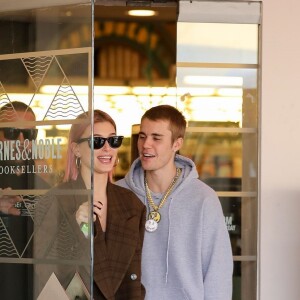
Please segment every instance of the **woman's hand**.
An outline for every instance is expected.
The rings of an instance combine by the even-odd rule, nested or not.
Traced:
[[[80,205],[76,213],[76,220],[79,226],[83,223],[89,223],[89,202],[84,202],[84,203]],[[94,201],[93,214],[93,219],[94,223],[96,220],[96,216],[98,216],[100,219],[100,215],[101,209],[103,205],[102,203],[98,201]]]
[[[98,216],[99,220],[101,216],[101,210],[103,205],[102,202],[98,201],[95,200],[94,202],[93,213],[94,211],[94,216]]]
[[[79,226],[83,223],[89,223],[89,202],[84,202],[84,203],[80,205],[76,213],[76,220]],[[96,219],[96,215],[94,213],[93,217],[93,221],[97,220]]]

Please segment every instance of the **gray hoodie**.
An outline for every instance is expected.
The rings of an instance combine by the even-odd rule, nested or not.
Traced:
[[[219,199],[214,191],[208,186],[198,179],[196,167],[193,161],[180,155],[176,155],[174,164],[182,169],[181,175],[163,207],[159,211],[162,217],[155,232],[145,232],[142,256],[142,282],[146,289],[146,300],[230,300],[232,296],[232,281],[233,261],[230,241]],[[125,178],[115,183],[133,191],[147,207],[149,213],[149,207],[145,193],[144,182],[144,174],[140,160],[136,158]],[[151,193],[154,203],[158,205],[163,195]]]

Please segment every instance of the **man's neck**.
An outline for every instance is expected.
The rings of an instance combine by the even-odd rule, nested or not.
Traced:
[[[176,175],[176,167],[174,163],[173,165],[168,168],[154,171],[146,171],[146,177],[148,186],[151,191],[157,193],[165,193]]]

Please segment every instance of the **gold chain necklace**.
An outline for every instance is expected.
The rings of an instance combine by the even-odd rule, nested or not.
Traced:
[[[166,192],[162,198],[159,204],[160,205],[156,205],[153,200],[147,181],[146,176],[146,171],[144,174],[144,182],[147,199],[148,200],[149,208],[151,208],[154,210],[149,212],[148,219],[145,226],[147,231],[152,232],[156,230],[157,228],[158,223],[161,219],[161,215],[159,211],[165,203],[167,199],[167,198],[173,189],[181,173],[181,169],[180,168],[176,168],[176,174],[168,188]]]

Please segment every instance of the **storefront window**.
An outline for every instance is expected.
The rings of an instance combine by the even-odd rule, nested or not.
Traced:
[[[216,190],[221,202],[231,242],[234,260],[233,299],[254,300],[257,293],[257,242],[259,106],[259,86],[260,2],[196,1],[167,1],[163,4],[153,0],[152,8],[158,12],[154,19],[129,18],[127,1],[120,5],[108,1],[57,0],[44,1],[32,0],[29,4],[6,1],[0,8],[0,123],[0,199],[18,197],[18,203],[12,208],[19,215],[13,216],[7,207],[0,206],[0,277],[8,279],[0,284],[0,299],[31,299],[46,296],[51,299],[53,289],[72,298],[78,292],[83,299],[92,296],[92,231],[85,242],[77,238],[75,227],[66,211],[66,200],[73,197],[92,203],[92,189],[55,189],[65,178],[68,153],[68,139],[71,126],[83,122],[76,119],[78,115],[88,112],[84,122],[91,124],[93,118],[90,112],[96,107],[110,114],[117,124],[118,134],[125,136],[119,151],[119,164],[115,167],[114,180],[123,178],[129,169],[131,162],[137,157],[136,142],[140,119],[144,112],[152,106],[163,104],[173,105],[183,112],[188,122],[185,143],[180,153],[194,160],[199,174],[199,178]],[[17,102],[24,103],[26,108],[18,108]],[[22,137],[28,142],[16,142]],[[25,114],[17,114],[20,109]]]
[[[200,179],[207,183],[217,191],[222,205],[226,224],[230,235],[234,259],[233,290],[233,299],[256,299],[257,261],[257,206],[258,156],[258,113],[259,101],[258,78],[260,5],[256,2],[244,3],[222,3],[194,1],[180,1],[179,20],[177,27],[177,88],[181,102],[177,104],[184,110],[189,123],[186,140],[182,154],[192,158],[197,166]]]
[[[78,186],[72,189],[66,188],[57,189],[56,185],[61,183],[66,173],[66,166],[68,158],[68,136],[71,126],[84,122],[90,127],[92,117],[90,113],[93,109],[92,80],[93,59],[92,38],[93,23],[91,3],[79,1],[33,1],[29,3],[5,1],[0,9],[0,29],[1,35],[0,58],[0,170],[0,210],[0,256],[1,268],[0,299],[62,299],[79,297],[86,300],[92,292],[91,262],[92,258],[90,232],[88,238],[80,238],[76,230],[76,224],[70,204],[73,200],[91,203],[91,190]],[[68,42],[63,38],[70,29],[77,29],[78,34],[68,35]],[[85,86],[85,90],[79,92],[75,85]],[[77,120],[78,115],[85,113],[86,117],[82,120]],[[85,155],[92,157],[89,153]]]

